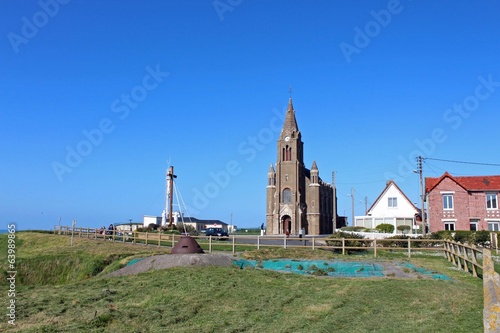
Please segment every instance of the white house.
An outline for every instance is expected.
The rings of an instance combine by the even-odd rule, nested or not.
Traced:
[[[413,233],[416,216],[420,213],[417,208],[400,189],[392,179],[386,183],[385,188],[369,209],[366,216],[355,216],[355,226],[361,226],[369,229],[373,229],[380,224],[385,223],[394,225],[394,233],[398,233],[397,227],[401,225],[409,225]]]

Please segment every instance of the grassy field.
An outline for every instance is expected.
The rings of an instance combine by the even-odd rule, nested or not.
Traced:
[[[431,256],[411,258],[412,263],[450,276],[454,281],[385,278],[371,279],[321,278],[234,267],[191,267],[154,271],[134,276],[115,278],[102,278],[103,274],[124,266],[130,259],[167,252],[159,247],[79,239],[75,239],[75,246],[69,247],[69,237],[32,233],[17,233],[16,327],[8,326],[6,316],[0,324],[0,331],[25,332],[482,332],[482,281],[452,267],[441,257]],[[339,256],[326,251],[272,249],[240,254],[248,259],[287,258],[331,259]],[[0,257],[2,272],[6,270],[6,251],[2,249]],[[0,248],[7,249],[6,236],[0,235]],[[8,293],[5,277],[0,284],[3,294]],[[397,256],[391,260],[406,260]]]

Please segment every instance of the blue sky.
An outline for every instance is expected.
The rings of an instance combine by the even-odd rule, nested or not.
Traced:
[[[4,225],[15,221],[20,229],[48,229],[59,223],[69,225],[74,218],[80,226],[97,227],[161,213],[164,206],[165,172],[169,165],[175,166],[176,184],[190,215],[207,219],[220,219],[244,227],[258,227],[265,219],[265,190],[269,165],[276,162],[276,145],[291,87],[297,122],[302,134],[306,167],[316,160],[322,178],[330,183],[332,171],[336,171],[339,215],[351,216],[351,188],[355,189],[355,215],[364,215],[364,197],[370,206],[392,177],[414,203],[418,201],[419,190],[414,157],[420,154],[429,158],[492,163],[499,163],[498,127],[500,99],[499,22],[500,3],[493,1],[252,1],[246,0],[194,1],[98,1],[60,0],[23,1],[7,0],[0,2],[0,74],[0,219]],[[446,170],[455,175],[500,174],[499,168],[428,160],[424,164],[424,176],[437,177]]]

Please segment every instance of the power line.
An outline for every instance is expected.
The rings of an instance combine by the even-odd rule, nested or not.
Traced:
[[[443,159],[429,158],[427,157],[422,159],[427,160],[432,160],[446,162],[454,163],[469,164],[475,165],[492,166],[496,166],[500,167],[500,164],[491,163],[487,163],[473,162],[465,161],[449,160]]]

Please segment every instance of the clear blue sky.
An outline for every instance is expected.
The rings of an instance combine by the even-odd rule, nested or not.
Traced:
[[[412,172],[417,154],[432,158],[493,163],[500,163],[498,132],[500,101],[500,3],[493,1],[252,1],[248,0],[192,1],[27,1],[5,0],[0,3],[0,220],[4,226],[15,221],[20,229],[50,229],[59,222],[68,226],[74,218],[80,226],[95,227],[132,220],[141,222],[143,215],[159,215],[164,207],[165,171],[172,164],[178,177],[176,183],[191,216],[208,219],[220,219],[244,227],[256,227],[265,221],[265,190],[269,165],[276,162],[276,142],[292,84],[297,123],[302,134],[306,167],[316,160],[322,178],[330,183],[332,171],[337,171],[339,214],[351,217],[351,187],[355,189],[355,215],[364,215],[364,197],[370,206],[384,188],[386,180],[392,177],[414,203],[418,201],[418,176]],[[499,168],[425,160],[424,176],[439,176],[446,170],[455,175],[500,174]]]

